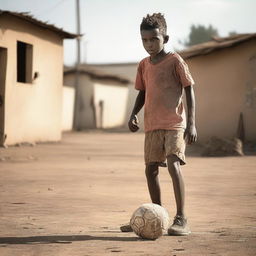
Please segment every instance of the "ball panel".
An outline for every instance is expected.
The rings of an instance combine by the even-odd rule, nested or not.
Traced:
[[[137,216],[135,215],[133,219],[132,217],[132,221],[130,223],[134,232],[137,234],[140,234],[143,229],[145,226],[145,221],[142,216]]]
[[[161,219],[157,218],[153,220],[147,222],[141,233],[142,238],[155,239],[163,235],[163,232]]]
[[[166,209],[161,206],[156,204],[149,203],[147,204],[143,204],[142,206],[135,210],[131,218],[130,223],[131,226],[134,232],[139,236],[143,238],[149,239],[153,239],[154,240],[161,236],[168,227],[169,223],[169,215]]]
[[[156,211],[153,209],[146,209],[146,210],[143,216],[144,218],[149,220],[153,219],[158,216]]]

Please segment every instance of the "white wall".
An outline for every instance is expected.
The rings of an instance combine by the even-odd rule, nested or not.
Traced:
[[[72,130],[73,125],[74,107],[75,92],[74,88],[66,86],[63,86],[63,90],[62,113],[62,131],[68,131]]]
[[[94,83],[94,102],[96,109],[96,115],[97,127],[99,127],[100,120],[100,111],[99,104],[102,100],[104,104],[103,107],[103,128],[108,128],[122,126],[124,125],[126,116],[126,112],[128,97],[128,87],[124,86],[110,85],[111,84],[106,85],[98,83]]]

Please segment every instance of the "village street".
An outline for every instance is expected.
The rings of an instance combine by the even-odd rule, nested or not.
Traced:
[[[149,202],[149,198],[144,175],[143,150],[143,133],[135,134],[91,131],[78,133],[64,133],[61,143],[45,143],[34,146],[25,145],[0,149],[0,256],[100,256],[104,255],[157,256],[198,256],[205,255],[236,256],[256,255],[256,156],[212,158],[200,157],[197,147],[188,148],[187,165],[182,167],[186,184],[187,214],[192,233],[189,237],[171,237],[166,235],[155,241],[140,240],[134,233],[120,233],[119,225],[128,222],[133,211],[143,203]],[[174,199],[169,175],[166,168],[161,168],[160,177],[162,188],[163,203],[173,218],[175,212]]]

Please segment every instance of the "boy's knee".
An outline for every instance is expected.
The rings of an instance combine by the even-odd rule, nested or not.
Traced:
[[[167,160],[168,166],[179,166],[180,164],[180,159],[175,155],[169,155],[168,157],[167,155]]]
[[[158,165],[159,164],[151,163],[146,165],[145,173],[147,177],[157,176],[159,172]]]
[[[174,176],[180,175],[180,159],[175,155],[171,155],[167,157],[168,168],[169,172],[172,175],[170,176],[176,175]]]

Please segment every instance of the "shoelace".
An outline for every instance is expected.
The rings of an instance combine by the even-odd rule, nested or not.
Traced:
[[[174,224],[181,226],[183,226],[185,222],[184,218],[178,215],[176,216],[175,216],[174,220]]]

